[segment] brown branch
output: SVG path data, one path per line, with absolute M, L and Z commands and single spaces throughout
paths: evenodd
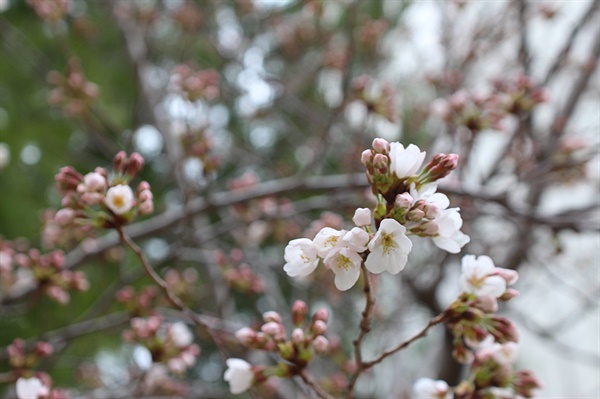
M 305 370 L 300 370 L 298 374 L 306 385 L 307 385 L 316 393 L 319 398 L 324 399 L 333 399 L 333 396 L 330 395 L 326 392 L 314 381 L 312 379 L 306 372 Z
M 349 381 L 347 390 L 349 398 L 355 397 L 353 391 L 357 381 L 362 372 L 366 370 L 362 357 L 362 343 L 364 338 L 370 330 L 370 324 L 375 303 L 376 302 L 372 292 L 372 288 L 370 280 L 370 276 L 363 262 L 361 266 L 364 282 L 365 305 L 360 323 L 360 331 L 358 337 L 353 341 L 355 358 L 356 368 Z
M 382 361 L 386 358 L 407 347 L 412 343 L 421 338 L 425 337 L 430 328 L 445 321 L 448 316 L 444 313 L 442 313 L 437 316 L 431 319 L 428 323 L 419 333 L 412 337 L 400 343 L 393 348 L 388 350 L 384 352 L 379 356 L 375 359 L 371 361 L 363 363 L 364 370 L 371 368 Z

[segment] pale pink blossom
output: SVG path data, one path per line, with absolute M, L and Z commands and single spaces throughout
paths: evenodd
M 86 174 L 83 179 L 83 183 L 87 189 L 87 190 L 92 191 L 102 191 L 106 190 L 108 184 L 105 177 L 99 173 L 95 172 L 91 172 Z
M 242 359 L 234 358 L 230 358 L 226 360 L 227 367 L 228 367 L 224 374 L 224 379 L 230 384 L 230 390 L 232 394 L 239 394 L 245 392 L 253 385 L 254 379 L 254 373 L 251 364 Z
M 416 145 L 411 144 L 405 148 L 400 142 L 394 142 L 390 144 L 390 150 L 389 154 L 391 171 L 400 179 L 403 179 L 415 175 L 423 163 L 425 156 L 425 152 L 422 152 Z
M 437 229 L 437 235 L 433 236 L 432 240 L 436 246 L 450 253 L 459 253 L 464 245 L 470 242 L 470 237 L 460 231 L 463 223 L 462 219 L 459 213 L 459 208 L 451 208 L 442 211 L 439 216 L 432 221 L 425 223 L 425 224 L 433 224 Z
M 429 378 L 421 378 L 416 381 L 413 387 L 413 391 L 415 399 L 450 399 L 452 396 L 452 392 L 450 388 L 446 382 L 442 380 L 433 380 Z
M 105 197 L 104 202 L 109 209 L 114 213 L 118 215 L 121 215 L 131 210 L 134 204 L 134 195 L 132 189 L 127 185 L 116 185 L 108 190 Z
M 315 270 L 319 263 L 318 252 L 318 248 L 310 239 L 305 238 L 291 240 L 285 249 L 284 258 L 286 262 L 284 266 L 284 270 L 290 277 L 301 276 L 307 276 Z
M 16 393 L 18 399 L 38 399 L 45 396 L 49 395 L 50 392 L 48 387 L 44 385 L 42 381 L 36 377 L 26 378 L 20 377 L 16 382 Z
M 358 227 L 354 227 L 343 236 L 342 243 L 346 246 L 359 253 L 361 253 L 365 251 L 370 238 L 369 234 L 364 230 Z
M 336 248 L 340 247 L 340 239 L 346 234 L 346 230 L 337 230 L 329 227 L 325 227 L 318 232 L 313 241 L 317 249 L 318 255 L 323 258 L 327 257 L 330 252 Z
M 352 287 L 357 281 L 360 275 L 360 266 L 362 262 L 362 259 L 358 253 L 349 248 L 341 248 L 341 249 L 333 251 L 325 258 L 324 263 L 335 273 L 335 278 L 334 282 L 337 289 L 344 291 Z
M 365 262 L 366 268 L 372 273 L 378 274 L 387 271 L 392 274 L 396 274 L 403 270 L 407 263 L 408 255 L 412 249 L 412 243 L 406 235 L 406 228 L 393 219 L 384 219 L 381 223 L 377 232 L 368 245 L 370 252 Z
M 491 258 L 484 255 L 477 257 L 474 255 L 465 255 L 462 259 L 462 268 L 461 283 L 465 292 L 473 293 L 478 296 L 483 296 L 490 295 L 497 297 L 501 296 L 506 289 L 506 281 L 500 276 L 494 274 L 495 268 L 494 264 Z

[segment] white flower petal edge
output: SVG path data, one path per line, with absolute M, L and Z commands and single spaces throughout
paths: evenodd
M 45 396 L 49 394 L 49 388 L 43 384 L 41 380 L 35 377 L 28 378 L 24 378 L 20 377 L 16 382 L 16 392 L 18 399 L 37 399 L 42 396 Z
M 387 271 L 392 274 L 396 274 L 403 270 L 406 265 L 408 259 L 408 255 L 412 249 L 412 243 L 406 235 L 406 228 L 393 219 L 384 219 L 381 223 L 377 232 L 368 245 L 370 252 L 365 262 L 366 269 L 373 273 L 378 274 Z
M 463 246 L 470 242 L 470 237 L 460 231 L 463 223 L 462 219 L 459 213 L 459 208 L 450 208 L 442 211 L 439 217 L 431 222 L 436 224 L 438 228 L 438 235 L 431 238 L 435 245 L 444 250 L 450 253 L 459 253 Z
M 343 230 L 339 231 L 335 229 L 329 227 L 325 227 L 318 232 L 313 241 L 316 247 L 318 252 L 318 256 L 323 258 L 327 257 L 330 252 L 340 246 L 340 241 L 341 237 L 345 235 L 346 231 Z
M 306 276 L 312 273 L 317 267 L 319 262 L 317 246 L 310 239 L 305 238 L 291 240 L 285 249 L 284 259 L 287 262 L 284 266 L 284 270 L 290 277 L 302 276 Z
M 239 394 L 244 392 L 250 388 L 253 384 L 254 378 L 254 373 L 251 364 L 242 359 L 234 358 L 230 358 L 226 360 L 227 367 L 228 367 L 224 374 L 224 379 L 230 384 L 230 390 L 232 394 Z

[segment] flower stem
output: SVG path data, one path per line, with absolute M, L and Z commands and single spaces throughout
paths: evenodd
M 304 382 L 307 385 L 314 390 L 318 397 L 322 399 L 335 399 L 330 395 L 321 388 L 316 382 L 311 379 L 309 375 L 304 371 L 306 370 L 302 370 L 298 372 L 298 374 Z

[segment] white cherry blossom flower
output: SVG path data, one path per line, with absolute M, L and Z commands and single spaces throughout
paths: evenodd
M 117 185 L 110 188 L 107 192 L 104 201 L 108 208 L 114 213 L 118 215 L 121 215 L 129 211 L 133 207 L 134 203 L 134 195 L 132 189 L 127 185 Z
M 335 274 L 335 278 L 334 282 L 337 289 L 344 291 L 352 287 L 357 281 L 360 275 L 360 266 L 363 259 L 356 252 L 351 249 L 346 247 L 331 252 L 324 261 L 325 265 L 329 267 Z
M 343 236 L 342 240 L 342 244 L 346 246 L 359 253 L 361 253 L 365 251 L 370 238 L 369 234 L 364 230 L 358 227 L 354 227 Z
M 413 387 L 413 391 L 415 399 L 450 399 L 452 396 L 451 391 L 448 385 L 445 381 L 441 380 L 435 380 L 428 378 L 421 378 L 416 381 Z
M 313 241 L 316 246 L 317 250 L 319 256 L 323 258 L 327 257 L 330 252 L 335 249 L 341 247 L 340 239 L 346 234 L 346 230 L 337 230 L 329 227 L 325 227 L 318 232 Z
M 352 219 L 356 226 L 360 227 L 365 226 L 367 226 L 371 224 L 371 216 L 372 218 L 371 210 L 368 208 L 357 208 Z
M 251 364 L 242 359 L 234 358 L 230 358 L 226 360 L 227 367 L 228 367 L 224 374 L 224 379 L 230 384 L 230 390 L 232 394 L 239 394 L 245 392 L 253 385 L 254 379 L 254 373 Z
M 393 219 L 384 219 L 381 223 L 378 231 L 368 245 L 370 252 L 365 262 L 366 268 L 372 273 L 377 274 L 387 270 L 390 274 L 396 274 L 405 268 L 408 256 L 412 248 L 412 243 L 406 235 L 406 228 Z
M 491 351 L 493 359 L 500 364 L 509 366 L 513 364 L 517 360 L 518 356 L 518 344 L 510 341 L 503 344 L 496 343 L 492 344 L 489 348 Z
M 474 255 L 465 255 L 462 259 L 462 268 L 461 283 L 464 291 L 480 296 L 491 295 L 495 297 L 499 297 L 506 291 L 506 282 L 501 276 L 493 274 L 496 268 L 491 258 L 485 255 L 477 257 Z
M 179 348 L 183 348 L 188 346 L 192 344 L 194 338 L 188 327 L 184 323 L 180 322 L 176 322 L 171 324 L 168 330 L 167 334 L 169 339 Z
M 390 143 L 390 151 L 389 155 L 391 171 L 400 179 L 401 179 L 415 175 L 423 163 L 425 156 L 425 152 L 422 152 L 416 145 L 412 144 L 405 148 L 401 143 L 395 142 Z
M 50 392 L 48 387 L 44 385 L 42 381 L 36 377 L 26 378 L 20 377 L 16 382 L 16 393 L 18 399 L 38 399 L 43 396 L 47 396 Z
M 432 239 L 435 245 L 444 250 L 451 253 L 459 253 L 463 246 L 470 242 L 470 237 L 460 231 L 463 223 L 462 219 L 459 213 L 459 208 L 450 208 L 442 211 L 439 216 L 432 221 L 425 223 L 426 224 L 433 224 L 437 229 L 437 234 Z
M 286 264 L 284 266 L 284 270 L 290 277 L 301 276 L 307 276 L 315 270 L 319 262 L 317 247 L 312 241 L 306 238 L 301 238 L 299 239 L 295 239 L 289 242 L 285 249 L 284 259 L 286 260 Z

